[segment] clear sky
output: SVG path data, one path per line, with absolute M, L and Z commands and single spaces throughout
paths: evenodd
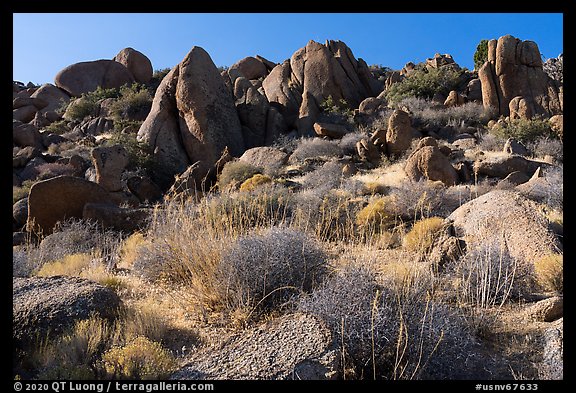
M 201 46 L 209 53 L 217 66 L 228 66 L 247 56 L 261 55 L 275 62 L 282 62 L 312 39 L 323 43 L 328 39 L 344 41 L 352 50 L 355 56 L 363 58 L 368 64 L 379 64 L 399 70 L 407 61 L 419 62 L 438 53 L 450 53 L 460 66 L 473 69 L 473 55 L 479 40 L 497 38 L 508 33 L 520 39 L 535 41 L 546 58 L 554 57 L 563 52 L 563 15 L 559 13 L 538 14 L 534 13 L 451 13 L 447 14 L 425 13 L 380 13 L 374 14 L 352 13 L 306 13 L 194 14 L 144 13 L 104 14 L 94 13 L 68 14 L 44 13 L 40 14 L 13 14 L 13 79 L 26 83 L 30 81 L 40 84 L 53 81 L 55 76 L 62 68 L 77 62 L 112 58 L 124 47 L 133 47 L 149 57 L 155 70 L 172 67 L 181 61 L 193 46 Z

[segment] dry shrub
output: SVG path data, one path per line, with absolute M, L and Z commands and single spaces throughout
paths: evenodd
M 426 252 L 433 244 L 443 227 L 444 220 L 439 217 L 431 217 L 420 220 L 414 224 L 410 231 L 404 236 L 403 243 L 404 247 L 411 251 L 422 252 Z
M 300 162 L 309 159 L 315 159 L 321 157 L 338 157 L 343 155 L 343 149 L 338 145 L 338 141 L 335 142 L 318 138 L 302 138 L 299 142 L 297 147 L 290 157 L 290 162 Z
M 146 240 L 143 234 L 139 232 L 135 232 L 123 241 L 120 247 L 119 256 L 119 261 L 117 264 L 118 267 L 125 268 L 131 268 L 140 255 L 139 250 L 146 244 Z
M 165 349 L 158 343 L 150 340 L 145 337 L 139 336 L 122 346 L 111 348 L 102 355 L 101 365 L 108 378 L 117 379 L 131 379 L 142 380 L 165 379 L 176 370 L 177 364 L 170 352 Z
M 336 160 L 332 160 L 325 163 L 315 170 L 309 173 L 301 180 L 305 188 L 310 188 L 328 190 L 337 188 L 341 185 L 342 177 L 342 169 L 344 165 Z
M 536 277 L 539 285 L 545 290 L 550 291 L 555 291 L 563 294 L 563 255 L 554 253 L 539 259 L 541 260 L 536 261 L 534 265 Z
M 243 182 L 240 187 L 240 191 L 251 191 L 260 186 L 272 182 L 272 179 L 268 176 L 260 174 L 255 174 L 255 175 L 248 179 Z
M 87 253 L 77 253 L 75 254 L 67 255 L 60 259 L 59 259 L 45 263 L 38 271 L 36 275 L 40 277 L 45 277 L 61 275 L 70 276 L 80 276 L 82 272 L 89 268 L 92 261 L 92 256 Z
M 356 223 L 360 237 L 363 239 L 368 239 L 377 234 L 391 228 L 396 223 L 396 217 L 390 207 L 390 198 L 386 197 L 373 198 L 362 210 L 357 213 L 356 219 Z
M 221 172 L 218 177 L 218 185 L 219 189 L 223 190 L 234 184 L 241 184 L 255 175 L 263 172 L 263 169 L 237 159 L 236 161 L 231 161 L 225 164 Z

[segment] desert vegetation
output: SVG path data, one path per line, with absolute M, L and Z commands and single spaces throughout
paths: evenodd
M 13 248 L 13 276 L 17 278 L 81 278 L 100 285 L 121 301 L 110 318 L 95 313 L 71 323 L 57 335 L 46 334 L 14 353 L 14 377 L 29 379 L 166 379 L 191 364 L 190 356 L 205 349 L 251 351 L 255 348 L 234 348 L 242 335 L 261 333 L 294 315 L 305 314 L 314 318 L 329 338 L 317 355 L 310 363 L 322 365 L 320 378 L 408 380 L 421 379 L 537 379 L 543 356 L 542 332 L 550 321 L 529 319 L 525 311 L 535 300 L 563 295 L 563 141 L 548 118 L 508 119 L 474 99 L 451 107 L 432 99 L 455 90 L 463 91 L 475 74 L 455 67 L 428 67 L 421 63 L 404 79 L 391 84 L 380 98 L 382 106 L 371 114 L 361 113 L 348 101 L 327 95 L 318 107 L 318 120 L 343 127 L 346 132 L 338 138 L 286 131 L 270 142 L 262 156 L 225 156 L 205 171 L 193 161 L 164 187 L 154 183 L 162 166 L 158 150 L 140 135 L 157 107 L 154 92 L 168 89 L 168 70 L 157 71 L 148 84 L 126 84 L 114 89 L 99 88 L 71 100 L 60 112 L 63 118 L 46 126 L 42 131 L 68 138 L 46 148 L 59 159 L 32 167 L 29 178 L 13 185 L 14 232 L 25 236 Z M 147 215 L 137 228 L 104 216 L 86 217 L 92 202 L 84 204 L 81 217 L 65 217 L 48 233 L 37 233 L 22 215 L 22 205 L 31 205 L 38 182 L 63 176 L 91 179 L 119 201 L 110 216 L 144 210 Z M 221 368 L 239 369 L 242 377 L 257 378 L 261 370 L 250 370 L 239 357 Z M 119 157 L 111 169 L 100 163 L 97 148 Z M 82 125 L 101 118 L 110 122 L 92 136 Z M 406 128 L 393 122 L 401 111 L 410 120 Z M 479 63 L 486 61 L 484 41 L 473 59 Z M 526 150 L 521 153 L 507 151 L 511 138 Z M 406 144 L 398 153 L 396 134 L 408 135 Z M 279 341 L 302 333 L 287 331 L 273 337 Z M 391 74 L 391 70 L 380 71 L 381 83 Z M 262 358 L 277 356 L 259 348 Z M 159 188 L 160 198 L 149 196 Z M 232 73 L 222 68 L 223 78 Z M 15 147 L 15 160 L 22 147 Z

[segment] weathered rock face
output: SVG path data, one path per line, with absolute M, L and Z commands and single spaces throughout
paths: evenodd
M 425 146 L 413 152 L 407 160 L 404 170 L 410 180 L 417 181 L 423 178 L 434 181 L 440 181 L 447 186 L 451 186 L 456 184 L 458 180 L 458 175 L 448 159 L 437 146 Z
M 153 74 L 153 68 L 150 60 L 142 53 L 130 47 L 121 50 L 113 59 L 113 60 L 122 64 L 131 72 L 136 82 L 143 83 L 149 82 Z
M 358 107 L 359 113 L 369 115 L 373 115 L 386 108 L 386 104 L 385 99 L 376 97 L 368 97 L 361 102 Z
M 524 97 L 526 108 L 526 113 L 549 116 L 562 113 L 563 104 L 560 95 L 560 89 L 558 83 L 553 80 L 543 71 L 540 53 L 536 43 L 529 41 L 522 41 L 509 35 L 501 37 L 497 40 L 490 40 L 488 44 L 488 61 L 479 69 L 479 76 L 482 86 L 482 97 L 484 106 L 494 108 L 498 115 L 508 116 L 510 112 L 510 103 L 514 98 L 519 96 Z
M 109 193 L 103 188 L 97 184 L 80 178 L 67 176 L 60 176 L 43 181 L 37 182 L 31 187 L 28 199 L 28 218 L 27 227 L 28 231 L 42 231 L 44 235 L 51 233 L 56 223 L 67 218 L 73 217 L 82 218 L 84 205 L 87 203 L 111 203 Z
M 247 79 L 243 77 L 237 77 L 234 83 L 234 87 L 235 105 L 242 128 L 242 134 L 246 149 L 264 145 L 266 142 L 268 131 L 268 115 L 270 108 L 268 101 L 264 94 L 258 89 Z
M 389 118 L 388 127 L 386 134 L 386 147 L 388 154 L 400 154 L 407 150 L 410 147 L 412 138 L 411 121 L 409 114 L 401 110 L 395 110 Z
M 478 174 L 493 177 L 497 177 L 503 179 L 513 172 L 519 171 L 529 176 L 532 176 L 539 166 L 547 165 L 544 163 L 533 161 L 517 155 L 508 155 L 504 156 L 497 156 L 485 158 L 481 161 L 476 161 L 474 164 L 474 171 Z
M 245 150 L 239 118 L 225 85 L 217 69 L 207 52 L 199 47 L 194 47 L 179 65 L 179 77 L 176 86 L 176 105 L 180 114 L 179 126 L 184 148 L 191 162 L 200 161 L 200 169 L 208 171 L 214 164 L 227 146 L 233 156 L 240 156 Z
M 543 337 L 544 341 L 544 347 L 543 360 L 539 368 L 539 378 L 545 380 L 562 380 L 564 375 L 563 374 L 563 317 L 557 321 L 551 324 L 549 328 L 545 330 Z
M 444 102 L 444 106 L 448 107 L 452 107 L 459 106 L 463 105 L 466 101 L 465 97 L 460 94 L 456 91 L 452 90 Z
M 93 163 L 96 170 L 96 182 L 105 189 L 111 192 L 120 191 L 122 188 L 121 174 L 129 163 L 129 158 L 128 153 L 122 145 L 113 145 L 115 146 L 99 147 L 92 149 L 91 154 Z
M 194 163 L 199 162 L 198 169 L 199 175 L 206 175 L 217 161 L 226 147 L 234 157 L 241 155 L 245 148 L 240 121 L 232 99 L 220 74 L 206 51 L 199 47 L 193 47 L 183 61 L 166 76 L 156 92 L 151 111 L 138 133 L 138 140 L 146 142 L 151 146 L 158 163 L 163 167 L 164 184 L 159 184 L 164 187 L 171 182 L 170 178 L 186 169 L 190 162 Z
M 96 61 L 82 62 L 70 65 L 59 72 L 55 78 L 55 85 L 68 93 L 69 95 L 77 97 L 85 93 L 96 90 L 98 86 L 105 88 L 117 88 L 125 84 L 134 82 L 134 79 L 130 71 L 123 65 L 113 60 L 98 60 Z
M 337 124 L 325 123 L 324 122 L 320 123 L 316 122 L 313 126 L 315 132 L 317 136 L 323 137 L 327 137 L 336 139 L 340 139 L 349 132 L 348 131 L 345 126 Z
M 62 90 L 55 86 L 48 83 L 43 85 L 31 95 L 31 98 L 36 98 L 44 100 L 48 104 L 38 111 L 41 113 L 52 112 L 58 110 L 62 105 L 69 102 L 70 96 Z
M 74 325 L 77 321 L 89 318 L 93 313 L 104 318 L 114 318 L 121 301 L 114 291 L 89 280 L 73 277 L 56 276 L 50 277 L 13 278 L 13 341 L 17 349 L 25 349 L 37 345 L 37 340 L 49 337 L 55 337 Z
M 19 229 L 23 227 L 26 223 L 28 214 L 28 198 L 23 198 L 15 203 L 13 206 L 13 220 Z
M 13 140 L 14 144 L 22 147 L 31 146 L 39 149 L 43 149 L 42 137 L 37 128 L 30 124 L 26 124 L 21 122 L 17 120 L 13 120 Z
M 135 176 L 127 179 L 127 186 L 130 191 L 143 203 L 150 202 L 156 202 L 162 199 L 162 191 L 150 178 L 146 177 Z
M 453 58 L 450 54 L 442 54 L 436 53 L 433 58 L 426 59 L 426 69 L 435 69 L 440 68 L 445 66 L 449 66 L 457 70 L 461 68 L 455 62 Z
M 320 112 L 320 104 L 331 95 L 335 103 L 342 99 L 346 101 L 350 107 L 356 108 L 365 97 L 378 95 L 382 89 L 382 83 L 373 77 L 364 61 L 354 57 L 351 50 L 341 41 L 328 41 L 323 45 L 314 41 L 309 41 L 307 45 L 294 53 L 290 59 L 275 67 L 262 83 L 266 96 L 271 104 L 276 103 L 281 107 L 281 111 L 289 127 L 297 128 L 301 135 L 313 135 L 313 125 Z
M 245 58 L 230 66 L 230 70 L 235 70 L 239 71 L 242 76 L 249 80 L 261 78 L 266 76 L 268 72 L 266 65 L 262 61 L 257 58 L 250 56 Z
M 153 101 L 151 110 L 148 116 L 138 131 L 137 140 L 149 144 L 155 160 L 161 169 L 161 173 L 157 174 L 157 180 L 159 185 L 163 188 L 167 188 L 171 183 L 172 177 L 176 174 L 183 172 L 188 166 L 190 161 L 183 146 L 179 123 L 179 114 L 176 102 L 176 87 L 179 75 L 179 67 L 177 65 L 164 77 L 157 90 Z
M 546 219 L 539 213 L 536 204 L 515 192 L 504 190 L 494 190 L 468 202 L 456 209 L 448 218 L 453 224 L 456 236 L 461 237 L 466 237 L 466 244 L 490 244 L 504 240 L 511 257 L 516 258 L 519 264 L 530 265 L 539 259 L 557 251 L 558 244 L 556 238 L 549 228 Z
M 229 340 L 217 349 L 210 347 L 201 349 L 195 352 L 187 365 L 172 375 L 171 379 L 250 379 L 273 380 L 297 379 L 304 380 L 333 379 L 338 373 L 338 354 L 330 332 L 317 318 L 303 313 L 283 316 L 263 325 L 252 328 Z
M 475 101 L 482 102 L 482 90 L 481 83 L 480 79 L 476 78 L 478 79 L 473 79 L 469 81 L 467 86 L 466 89 L 466 96 L 468 101 Z

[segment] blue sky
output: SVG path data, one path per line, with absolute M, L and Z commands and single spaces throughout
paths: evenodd
M 355 56 L 363 58 L 368 64 L 378 64 L 399 70 L 407 61 L 420 62 L 437 53 L 450 53 L 459 65 L 473 69 L 473 54 L 479 41 L 509 34 L 521 39 L 535 41 L 546 58 L 555 57 L 563 51 L 563 15 L 559 13 L 538 14 L 534 13 L 503 14 L 487 13 L 468 14 L 402 13 L 384 14 L 341 13 L 321 14 L 286 13 L 216 14 L 161 14 L 157 13 L 139 14 L 97 14 L 93 13 L 73 14 L 44 13 L 40 14 L 13 14 L 13 79 L 25 82 L 44 83 L 53 81 L 59 70 L 73 63 L 101 59 L 110 59 L 124 47 L 133 47 L 149 57 L 155 69 L 172 67 L 181 61 L 193 46 L 200 46 L 207 50 L 216 65 L 230 65 L 244 57 L 258 54 L 276 62 L 281 62 L 312 39 L 323 43 L 327 39 L 344 41 L 352 50 Z

